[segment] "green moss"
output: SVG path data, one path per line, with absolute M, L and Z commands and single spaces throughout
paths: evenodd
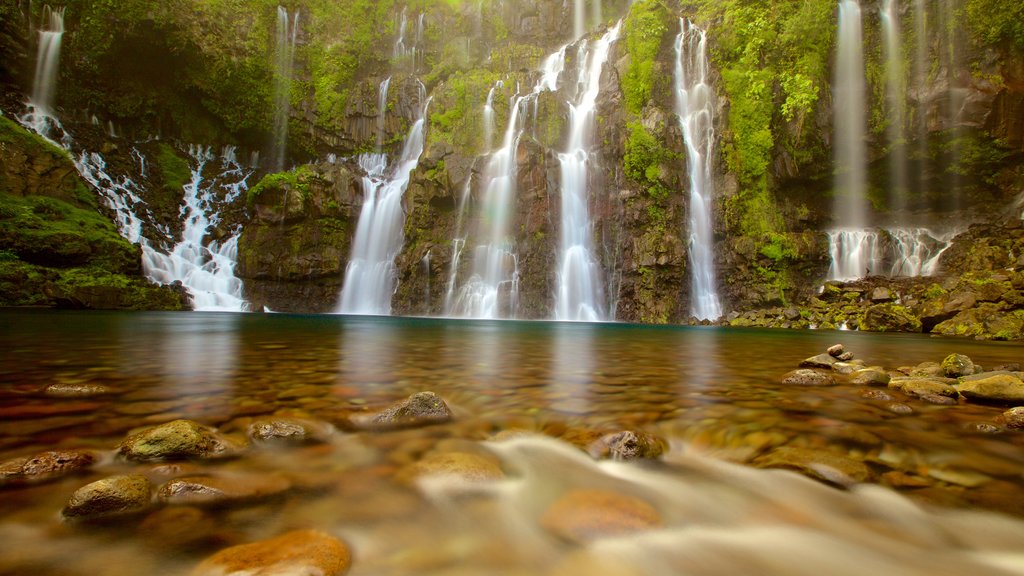
M 484 69 L 456 72 L 435 89 L 430 109 L 428 140 L 428 146 L 441 142 L 451 145 L 458 151 L 470 156 L 482 153 L 484 146 L 483 120 L 481 111 L 488 92 L 503 75 Z M 502 102 L 503 98 L 495 97 L 495 104 Z M 495 118 L 503 116 L 496 110 Z
M 307 165 L 303 165 L 289 171 L 269 174 L 265 176 L 254 186 L 247 191 L 247 206 L 252 207 L 264 193 L 274 190 L 295 191 L 300 193 L 304 199 L 309 196 L 309 179 L 313 174 L 312 168 Z
M 1017 2 L 1005 2 L 1001 0 L 967 0 L 965 4 L 965 10 L 970 31 L 977 42 L 984 44 L 1004 44 L 1013 48 L 1018 51 L 1024 51 L 1024 4 Z
M 163 142 L 158 145 L 157 162 L 159 166 L 162 178 L 164 188 L 180 194 L 182 190 L 192 179 L 192 173 L 187 161 L 179 156 L 172 146 Z
M 624 39 L 627 53 L 630 59 L 628 68 L 621 80 L 621 86 L 627 109 L 634 114 L 639 114 L 650 99 L 655 81 L 655 62 L 665 34 L 669 29 L 670 15 L 663 3 L 658 0 L 639 0 L 633 3 L 624 24 Z

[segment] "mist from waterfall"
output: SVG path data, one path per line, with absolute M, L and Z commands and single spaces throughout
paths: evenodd
M 676 111 L 687 152 L 686 156 L 689 181 L 689 256 L 691 280 L 691 315 L 701 320 L 715 320 L 723 314 L 718 295 L 714 261 L 713 207 L 714 193 L 713 170 L 717 135 L 713 126 L 716 100 L 714 91 L 708 80 L 709 63 L 707 53 L 707 37 L 705 31 L 680 18 L 680 31 L 675 40 L 674 88 L 676 99 Z
M 617 40 L 621 23 L 620 21 L 590 47 L 588 41 L 581 42 L 576 59 L 579 92 L 570 106 L 569 136 L 566 151 L 558 154 L 560 169 L 561 224 L 555 314 L 557 320 L 601 321 L 607 318 L 601 268 L 593 253 L 593 228 L 589 211 L 591 150 L 595 125 L 595 110 L 600 88 L 600 78 L 612 44 Z

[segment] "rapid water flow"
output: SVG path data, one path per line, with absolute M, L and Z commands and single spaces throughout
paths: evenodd
M 495 112 L 493 106 L 493 102 L 495 90 L 503 87 L 503 82 L 498 80 L 491 88 L 488 92 L 483 110 L 484 138 L 484 149 L 489 152 L 492 148 L 493 144 L 493 139 L 495 128 Z
M 844 228 L 861 228 L 867 224 L 866 201 L 867 182 L 866 177 L 866 84 L 863 54 L 861 8 L 857 0 L 841 0 L 839 7 L 838 53 L 833 94 L 835 115 L 834 122 L 835 159 L 836 169 L 835 195 L 836 199 L 835 212 L 836 221 Z
M 291 90 L 295 51 L 299 26 L 299 12 L 290 17 L 288 10 L 282 6 L 277 7 L 277 16 L 274 100 L 273 147 L 272 170 L 281 172 L 285 166 L 285 162 L 291 101 Z
M 897 212 L 905 206 L 905 196 L 908 185 L 908 176 L 905 128 L 905 106 L 906 86 L 900 22 L 898 0 L 884 0 L 880 9 L 880 17 L 884 39 L 883 47 L 885 62 L 886 107 L 889 124 L 887 128 L 887 137 L 889 146 L 890 168 L 891 209 Z
M 396 272 L 394 261 L 404 244 L 404 216 L 402 198 L 423 151 L 426 107 L 430 104 L 428 99 L 422 106 L 419 119 L 411 127 L 404 144 L 400 159 L 389 174 L 386 155 L 377 153 L 362 154 L 359 158 L 359 164 L 365 174 L 362 180 L 364 197 L 350 259 L 347 266 L 338 311 L 344 314 L 373 315 L 389 315 L 391 311 L 391 298 L 395 290 Z M 421 84 L 420 102 L 425 102 L 425 91 Z
M 723 314 L 717 291 L 717 283 L 714 264 L 714 246 L 712 204 L 714 199 L 713 168 L 716 137 L 714 126 L 715 94 L 708 81 L 707 33 L 681 18 L 680 31 L 675 40 L 676 58 L 674 72 L 676 111 L 684 139 L 689 179 L 690 232 L 688 246 L 691 275 L 691 315 L 702 320 L 715 320 Z
M 828 233 L 832 263 L 828 273 L 828 280 L 848 281 L 871 275 L 893 277 L 906 277 L 929 276 L 936 272 L 940 256 L 949 247 L 956 233 L 940 234 L 925 228 L 895 228 L 890 230 L 876 229 L 853 229 L 835 230 Z
M 565 152 L 558 154 L 561 178 L 561 232 L 555 312 L 556 320 L 603 321 L 606 316 L 600 266 L 593 254 L 592 242 L 593 227 L 590 219 L 589 206 L 591 149 L 595 124 L 595 108 L 600 86 L 600 77 L 612 44 L 617 40 L 621 22 L 611 28 L 590 48 L 587 42 L 581 43 L 577 58 L 579 91 L 574 102 L 570 103 L 570 123 L 568 144 Z

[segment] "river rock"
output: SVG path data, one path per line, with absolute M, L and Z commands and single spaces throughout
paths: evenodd
M 805 359 L 800 363 L 799 367 L 804 368 L 812 368 L 831 369 L 833 365 L 837 362 L 837 359 L 827 353 L 825 354 L 821 354 Z
M 91 520 L 131 514 L 142 512 L 151 507 L 151 484 L 145 476 L 135 474 L 109 477 L 86 485 L 76 490 L 62 512 L 65 518 L 76 520 Z
M 406 467 L 398 473 L 397 477 L 402 483 L 410 484 L 419 479 L 427 477 L 447 477 L 469 482 L 484 482 L 503 479 L 505 476 L 497 459 L 479 454 L 464 452 L 442 452 L 428 454 L 418 461 Z
M 161 502 L 178 505 L 215 506 L 241 504 L 266 499 L 282 494 L 291 488 L 291 482 L 285 477 L 274 474 L 257 475 L 189 476 L 170 480 L 158 489 L 157 497 Z
M 198 458 L 215 458 L 233 455 L 241 449 L 239 445 L 216 433 L 213 429 L 189 420 L 176 420 L 167 423 L 145 429 L 128 437 L 116 448 L 119 454 L 130 460 L 147 461 Z
M 626 460 L 649 459 L 657 459 L 664 451 L 664 444 L 662 440 L 646 433 L 629 430 L 625 430 L 604 435 L 589 444 L 586 449 L 592 457 L 602 459 Z
M 890 389 L 898 390 L 912 397 L 921 397 L 927 395 L 936 395 L 954 398 L 958 396 L 957 388 L 947 383 L 928 378 L 912 378 L 899 378 L 891 379 L 888 385 Z
M 30 484 L 49 480 L 89 469 L 95 462 L 96 458 L 94 454 L 88 451 L 68 450 L 56 450 L 39 453 L 34 456 L 14 459 L 0 463 L 0 486 Z
M 753 465 L 760 468 L 780 468 L 793 470 L 816 479 L 842 486 L 848 486 L 872 480 L 873 474 L 866 464 L 848 457 L 826 451 L 790 446 L 783 446 L 753 460 Z
M 790 372 L 783 376 L 782 383 L 803 386 L 832 386 L 836 385 L 835 378 L 829 373 L 818 370 L 805 368 L 801 368 Z
M 346 573 L 350 567 L 351 555 L 346 545 L 336 538 L 323 532 L 311 530 L 300 530 L 287 533 L 272 539 L 235 546 L 222 550 L 205 560 L 192 572 L 192 576 L 261 576 L 294 575 L 338 576 Z
M 252 441 L 265 442 L 303 443 L 324 441 L 331 433 L 330 426 L 324 423 L 298 418 L 276 417 L 259 418 L 247 427 L 247 435 Z
M 873 386 L 884 386 L 888 385 L 891 379 L 887 373 L 881 370 L 873 368 L 856 370 L 851 376 L 849 382 L 854 385 Z
M 451 412 L 445 401 L 434 393 L 428 391 L 414 394 L 408 398 L 389 407 L 371 417 L 368 424 L 372 427 L 390 428 L 401 427 L 409 427 L 447 422 L 452 418 Z
M 970 358 L 961 354 L 951 354 L 942 361 L 941 365 L 943 373 L 946 377 L 955 378 L 974 374 L 975 368 L 974 364 Z
M 585 543 L 604 537 L 626 535 L 658 527 L 663 523 L 661 517 L 654 507 L 645 501 L 635 497 L 608 490 L 594 489 L 576 489 L 567 493 L 550 505 L 541 518 L 541 525 L 553 534 L 572 542 Z
M 941 376 L 943 371 L 941 365 L 935 362 L 924 362 L 914 367 L 911 371 L 910 376 L 919 377 Z
M 843 344 L 836 344 L 827 348 L 826 352 L 831 356 L 837 358 L 842 355 L 845 351 Z
M 58 382 L 45 386 L 42 391 L 43 395 L 55 398 L 83 398 L 103 395 L 111 393 L 111 390 L 105 386 L 88 382 L 80 383 L 62 383 Z
M 959 387 L 959 391 L 962 396 L 970 400 L 984 402 L 1017 404 L 1024 403 L 1024 382 L 1018 377 L 1006 374 L 998 374 L 990 377 L 963 382 Z
M 1024 430 L 1024 406 L 1018 406 L 1005 411 L 998 419 L 998 421 L 1011 430 Z
M 849 362 L 853 360 L 854 356 L 852 352 L 847 351 L 835 357 L 840 361 L 843 362 Z

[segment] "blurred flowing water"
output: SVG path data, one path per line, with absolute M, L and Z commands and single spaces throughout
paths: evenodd
M 345 540 L 353 550 L 352 574 L 865 574 L 1024 574 L 1024 433 L 981 434 L 978 424 L 993 423 L 1002 409 L 968 404 L 942 406 L 903 398 L 914 412 L 900 416 L 853 384 L 822 388 L 783 386 L 779 378 L 805 358 L 838 341 L 869 363 L 893 368 L 962 353 L 987 368 L 1021 359 L 1024 345 L 851 332 L 751 330 L 604 324 L 212 313 L 133 313 L 0 310 L 0 461 L 56 448 L 98 449 L 104 457 L 89 473 L 28 487 L 0 489 L 0 574 L 76 575 L 185 574 L 215 550 L 301 528 L 318 528 Z M 240 419 L 271 414 L 299 416 L 325 422 L 332 431 L 324 444 L 251 448 L 236 459 L 182 464 L 208 474 L 286 474 L 294 486 L 284 497 L 251 505 L 193 511 L 179 506 L 107 524 L 63 524 L 59 512 L 77 487 L 122 472 L 153 474 L 155 466 L 116 459 L 111 450 L 134 428 L 186 417 L 236 434 Z M 653 530 L 581 544 L 567 543 L 545 530 L 540 520 L 554 500 L 580 489 L 613 491 L 651 504 L 661 519 Z M 928 480 L 924 485 L 896 489 L 871 483 L 842 490 L 784 470 L 761 470 L 742 465 L 781 445 L 863 460 L 883 481 L 892 472 Z M 351 428 L 350 418 L 426 389 L 445 397 L 455 415 L 452 422 L 416 429 L 370 432 Z M 666 454 L 653 462 L 598 462 L 566 441 L 577 431 L 641 430 L 666 440 Z M 402 471 L 432 452 L 483 453 L 499 462 L 506 478 L 474 485 L 433 478 L 412 486 L 401 481 Z M 48 398 L 38 391 L 52 383 L 104 385 L 112 393 L 88 398 Z M 176 528 L 191 533 L 184 543 L 166 536 Z M 491 439 L 502 431 L 523 431 L 510 440 Z

